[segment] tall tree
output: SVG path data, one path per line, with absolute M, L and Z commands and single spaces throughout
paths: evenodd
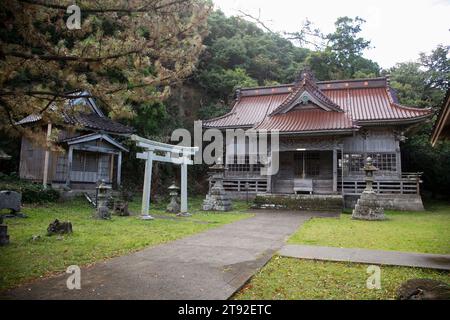
M 393 88 L 397 91 L 401 103 L 408 105 L 438 108 L 450 83 L 450 57 L 449 59 L 450 46 L 445 46 L 439 45 L 429 54 L 421 53 L 417 62 L 413 62 L 399 63 L 389 70 L 392 79 L 391 83 Z
M 363 57 L 364 51 L 370 47 L 370 41 L 358 36 L 365 21 L 359 17 L 352 18 L 348 17 L 339 17 L 335 23 L 335 31 L 325 36 L 327 43 L 325 49 L 314 52 L 307 58 L 307 63 L 316 74 L 316 77 L 321 80 L 329 80 L 351 78 L 373 77 L 379 75 L 380 69 L 377 63 Z
M 114 117 L 125 117 L 134 114 L 130 104 L 147 103 L 160 101 L 168 95 L 170 85 L 183 79 L 192 73 L 202 48 L 202 40 L 206 33 L 206 20 L 211 7 L 201 0 L 112 0 L 94 1 L 82 0 L 77 2 L 81 10 L 81 29 L 69 29 L 66 24 L 69 15 L 65 11 L 74 1 L 40 0 L 11 0 L 0 2 L 0 91 L 0 129 L 13 135 L 14 129 L 35 138 L 28 129 L 15 126 L 16 121 L 30 114 L 40 114 L 46 122 L 61 123 L 61 113 L 52 111 L 51 104 L 62 109 L 65 99 L 74 97 L 72 91 L 81 89 L 86 90 Z
M 399 63 L 389 70 L 391 77 L 391 85 L 397 92 L 401 104 L 423 107 L 431 107 L 437 112 L 441 105 L 450 80 L 450 71 L 449 47 L 440 45 L 429 54 L 421 53 L 418 62 Z M 448 178 L 450 173 L 450 142 L 440 142 L 433 148 L 430 143 L 430 135 L 432 131 L 432 123 L 427 123 L 410 133 L 407 140 L 402 147 L 402 166 L 405 171 L 423 172 L 424 188 L 432 192 L 433 197 L 439 194 L 448 195 L 447 191 L 450 187 L 450 182 Z

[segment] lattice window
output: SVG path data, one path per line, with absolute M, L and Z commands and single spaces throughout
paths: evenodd
M 367 155 L 373 159 L 373 165 L 379 169 L 381 171 L 389 172 L 393 172 L 397 171 L 397 167 L 396 154 L 394 153 L 371 153 Z
M 367 157 L 371 157 L 373 160 L 373 165 L 379 169 L 379 171 L 388 172 L 397 172 L 397 161 L 395 153 L 375 153 L 359 154 L 355 153 L 353 154 L 344 154 L 344 163 L 349 173 L 357 173 L 359 172 L 364 173 L 363 168 L 365 164 Z
M 344 162 L 347 167 L 348 171 L 354 173 L 361 172 L 365 162 L 365 158 L 364 154 L 361 154 L 354 153 L 350 154 L 345 154 L 344 157 Z
M 257 173 L 259 174 L 262 167 L 259 157 L 257 159 L 257 163 L 251 164 L 250 165 L 250 160 L 248 155 L 244 156 L 244 158 L 240 158 L 242 163 L 238 163 L 238 157 L 239 156 L 235 155 L 233 161 L 228 162 L 227 167 L 229 172 L 250 172 Z M 244 161 L 241 160 L 243 159 Z

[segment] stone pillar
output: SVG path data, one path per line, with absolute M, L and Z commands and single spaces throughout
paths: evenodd
M 153 153 L 152 151 L 148 151 L 147 153 L 147 157 L 145 167 L 144 180 L 143 193 L 141 213 L 141 218 L 144 220 L 152 220 L 154 219 L 150 214 L 149 216 L 150 202 L 151 185 L 152 173 L 153 157 Z

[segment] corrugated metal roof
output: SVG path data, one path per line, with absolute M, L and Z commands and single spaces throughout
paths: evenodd
M 360 124 L 373 121 L 381 124 L 392 121 L 418 121 L 432 114 L 430 109 L 406 107 L 396 103 L 386 78 L 374 78 L 376 79 L 347 80 L 324 82 L 317 82 L 319 90 L 315 90 L 315 95 L 319 91 L 346 113 L 348 119 L 352 119 Z M 221 117 L 204 121 L 204 128 L 218 128 L 249 127 L 256 126 L 276 114 L 269 116 L 276 109 L 292 99 L 299 91 L 297 84 L 289 84 L 272 87 L 263 87 L 242 89 L 238 94 L 238 98 L 231 112 Z M 340 122 L 341 116 L 332 116 L 322 112 L 313 117 L 321 116 L 324 122 L 335 120 Z M 291 114 L 297 122 L 302 113 L 292 114 L 298 111 L 289 111 L 283 119 L 287 119 Z M 336 123 L 336 127 L 347 126 L 344 122 Z M 303 116 L 310 116 L 304 109 Z M 326 111 L 330 113 L 343 113 L 335 111 Z M 324 126 L 332 128 L 331 123 Z
M 343 130 L 349 130 L 358 128 L 349 117 L 346 113 L 340 112 L 325 111 L 323 110 L 317 109 L 315 110 L 298 110 L 287 113 L 274 115 L 266 118 L 262 123 L 256 126 L 256 130 L 278 130 L 281 132 L 297 132 L 301 131 L 310 132 L 332 130 L 338 131 Z

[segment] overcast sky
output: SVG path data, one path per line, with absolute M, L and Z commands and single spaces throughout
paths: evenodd
M 359 16 L 367 21 L 363 26 L 362 36 L 371 41 L 373 48 L 366 51 L 364 56 L 377 62 L 384 68 L 392 67 L 396 62 L 412 61 L 417 59 L 420 52 L 429 52 L 439 44 L 450 45 L 450 0 L 332 0 L 213 0 L 217 7 L 221 9 L 228 15 L 239 15 L 239 9 L 256 16 L 261 12 L 260 18 L 275 31 L 293 31 L 297 30 L 306 17 L 311 21 L 325 34 L 334 31 L 334 23 L 337 17 L 344 16 L 354 17 Z

